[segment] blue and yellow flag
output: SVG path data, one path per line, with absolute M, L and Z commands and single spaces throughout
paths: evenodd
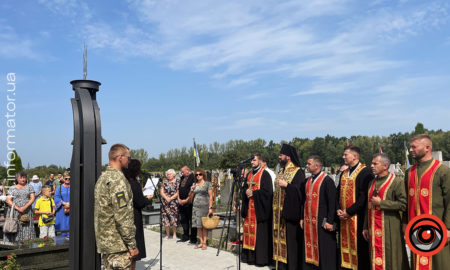
M 200 164 L 200 160 L 199 155 L 196 144 L 195 139 L 194 140 L 194 156 L 196 163 L 197 168 Z

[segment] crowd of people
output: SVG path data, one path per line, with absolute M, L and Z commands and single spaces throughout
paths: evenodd
M 141 182 L 141 163 L 135 159 L 131 159 L 128 147 L 122 144 L 114 144 L 108 153 L 109 163 L 105 171 L 96 182 L 94 194 L 95 199 L 94 216 L 94 223 L 97 247 L 97 251 L 102 255 L 102 263 L 105 269 L 136 269 L 136 261 L 146 257 L 143 227 L 142 209 L 151 202 L 153 195 L 144 196 Z M 170 169 L 165 172 L 165 178 L 159 191 L 162 201 L 161 218 L 166 234 L 165 239 L 177 239 L 176 230 L 180 223 L 183 228 L 183 234 L 179 242 L 190 241 L 196 249 L 206 250 L 208 230 L 203 228 L 201 218 L 213 213 L 212 186 L 206 179 L 206 171 L 199 169 L 192 174 L 189 167 L 185 166 L 181 168 L 182 178 L 177 179 L 175 170 Z M 199 239 L 199 244 L 197 244 L 197 235 Z
M 284 143 L 279 156 L 282 169 L 275 178 L 271 177 L 261 161 L 262 157 L 256 152 L 251 163 L 252 169 L 247 176 L 242 193 L 243 205 L 241 213 L 244 218 L 242 262 L 259 266 L 273 265 L 278 269 L 374 269 L 446 269 L 446 265 L 450 265 L 450 169 L 432 157 L 432 141 L 428 135 L 417 135 L 410 140 L 410 153 L 417 163 L 407 170 L 405 180 L 389 172 L 390 161 L 389 156 L 383 153 L 375 153 L 369 167 L 359 161 L 360 149 L 356 146 L 348 146 L 343 153 L 344 166 L 336 184 L 322 169 L 322 159 L 315 154 L 307 159 L 306 169 L 310 176 L 306 179 L 305 172 L 301 169 L 295 148 Z M 445 246 L 439 253 L 430 256 L 413 253 L 409 263 L 405 243 L 405 229 L 409 221 L 420 214 L 432 214 L 444 222 L 447 232 L 447 239 L 443 239 Z M 432 234 L 430 226 L 417 237 L 423 246 Z M 270 179 L 275 181 L 274 190 L 270 184 Z
M 58 179 L 54 180 L 54 174 L 50 174 L 49 179 L 44 185 L 37 175 L 33 175 L 29 184 L 27 180 L 27 174 L 24 172 L 17 173 L 14 185 L 10 187 L 2 198 L 6 202 L 7 208 L 5 217 L 11 217 L 17 221 L 17 229 L 11 232 L 3 232 L 3 242 L 8 243 L 15 244 L 36 238 L 35 223 L 36 219 L 39 230 L 39 238 L 54 238 L 58 231 L 68 239 L 69 235 L 70 189 L 70 174 L 68 170 L 64 174 L 59 174 Z
M 410 154 L 417 162 L 406 171 L 405 180 L 389 172 L 390 161 L 389 156 L 383 153 L 375 153 L 369 166 L 360 162 L 360 149 L 356 146 L 348 146 L 343 153 L 344 166 L 336 181 L 324 172 L 322 158 L 317 155 L 310 156 L 305 165 L 308 177 L 300 165 L 296 149 L 284 143 L 279 154 L 281 170 L 276 174 L 267 167 L 267 158 L 254 152 L 250 170 L 243 173 L 245 180 L 236 199 L 241 201 L 240 214 L 243 218 L 241 241 L 242 249 L 242 262 L 259 266 L 273 265 L 278 269 L 442 269 L 450 263 L 450 169 L 432 157 L 432 142 L 428 135 L 417 135 L 410 140 Z M 98 252 L 102 254 L 102 261 L 106 270 L 114 266 L 135 269 L 135 261 L 145 257 L 143 238 L 141 210 L 152 198 L 142 196 L 142 187 L 136 178 L 140 171 L 140 163 L 134 169 L 135 174 L 130 174 L 131 164 L 139 162 L 130 158 L 129 150 L 125 145 L 117 144 L 111 147 L 109 154 L 109 165 L 106 171 L 98 180 L 95 189 L 95 227 Z M 180 224 L 184 230 L 179 242 L 189 241 L 197 249 L 206 249 L 207 230 L 202 226 L 202 218 L 214 212 L 211 183 L 207 181 L 205 170 L 197 169 L 192 174 L 188 166 L 182 166 L 180 179 L 176 179 L 176 172 L 170 168 L 165 174 L 166 178 L 161 185 L 160 193 L 162 198 L 162 223 L 165 227 L 166 239 L 176 239 L 176 227 Z M 444 222 L 448 235 L 444 240 L 447 244 L 442 251 L 429 257 L 418 254 L 411 254 L 412 261 L 408 261 L 404 236 L 406 225 L 411 219 L 422 214 L 432 214 Z

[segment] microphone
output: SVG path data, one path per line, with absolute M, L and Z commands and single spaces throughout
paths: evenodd
M 150 173 L 141 171 L 141 174 L 145 177 L 151 178 L 154 176 Z
M 250 162 L 253 158 L 254 160 L 254 156 L 253 155 L 251 156 L 250 157 L 239 162 L 239 164 L 242 164 Z

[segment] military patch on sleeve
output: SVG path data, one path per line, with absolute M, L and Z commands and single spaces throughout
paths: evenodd
M 122 208 L 127 206 L 127 204 L 124 192 L 117 192 L 116 195 L 117 201 L 119 208 Z

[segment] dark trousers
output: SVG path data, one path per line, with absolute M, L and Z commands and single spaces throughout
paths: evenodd
M 183 230 L 183 234 L 182 239 L 184 240 L 188 240 L 188 239 L 192 242 L 196 242 L 197 240 L 197 232 L 196 228 L 192 228 L 192 204 L 185 204 L 187 205 L 179 206 L 180 222 L 182 226 Z

